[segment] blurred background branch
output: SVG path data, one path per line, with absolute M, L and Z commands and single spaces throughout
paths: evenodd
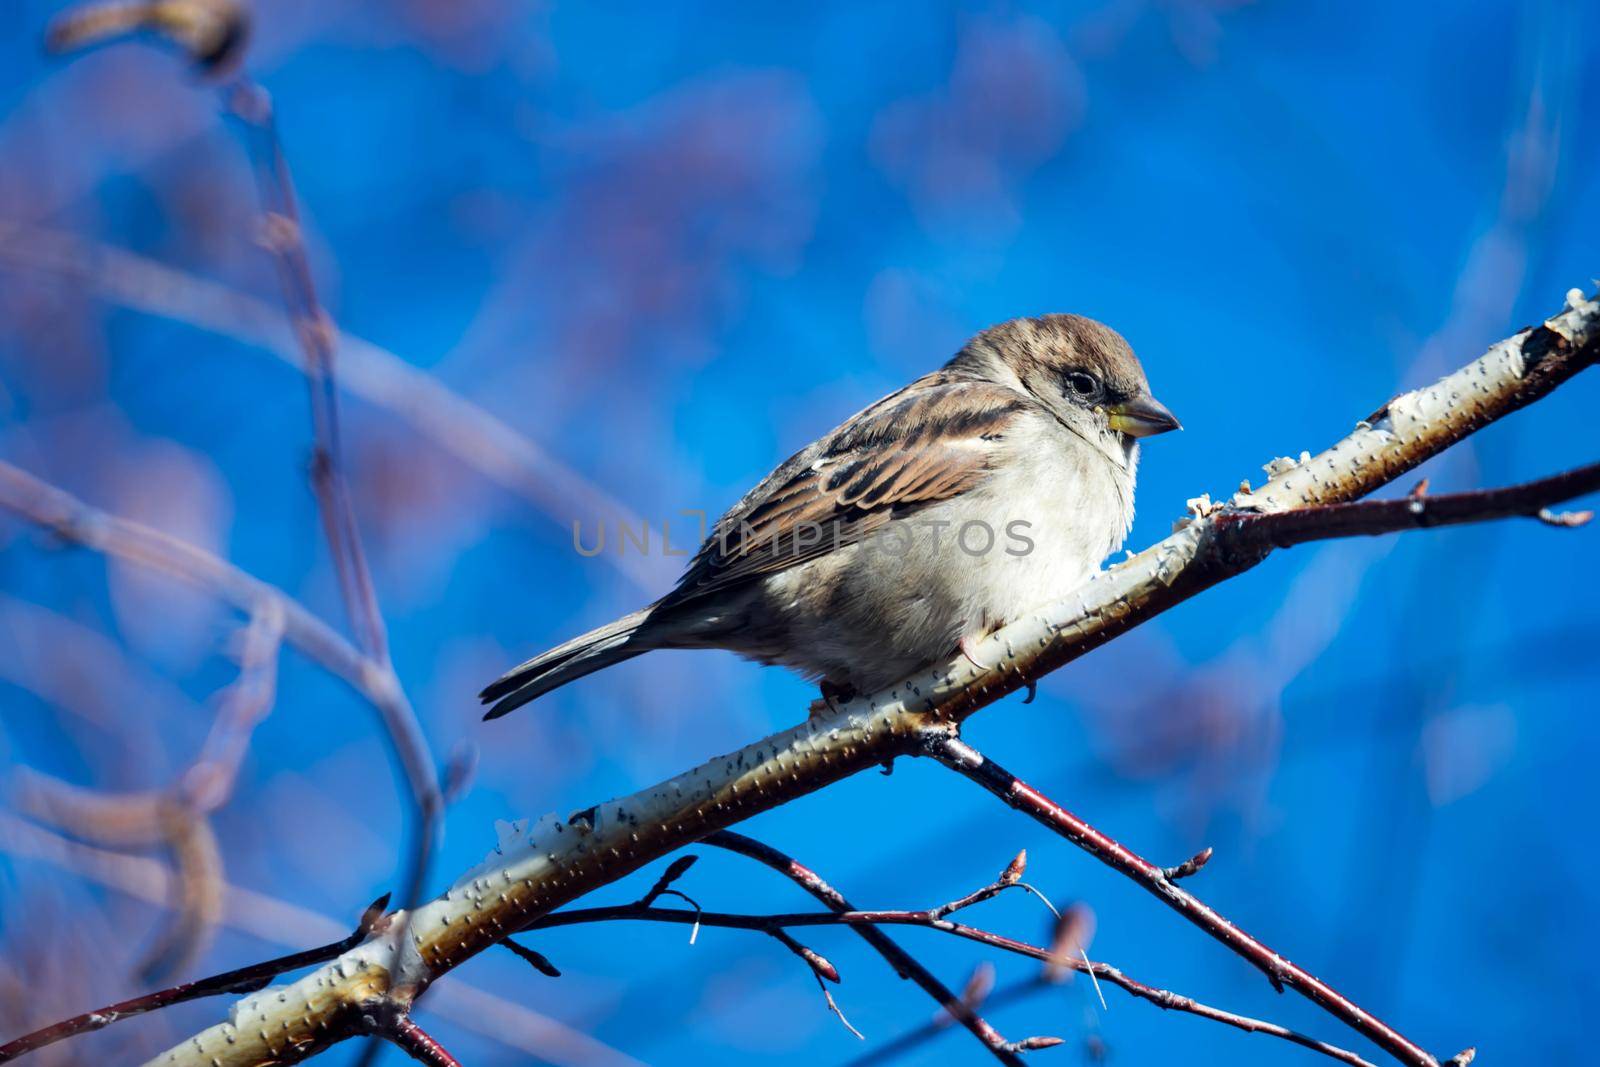
M 451 391 L 434 377 L 367 339 L 341 332 L 337 344 L 339 359 L 337 386 L 407 422 L 439 448 L 526 500 L 565 532 L 576 515 L 603 517 L 634 531 L 647 524 L 632 509 L 487 410 Z M 281 312 L 266 301 L 121 249 L 90 243 L 68 234 L 17 225 L 0 218 L 0 259 L 17 272 L 47 275 L 117 305 L 190 325 L 244 343 L 249 351 L 273 356 L 300 370 L 307 365 Z M 656 592 L 676 576 L 676 567 L 665 556 L 608 552 L 595 558 L 618 570 L 643 592 Z
M 426 1012 L 491 1040 L 497 1046 L 567 1067 L 594 1064 L 610 1067 L 638 1067 L 638 1061 L 573 1028 L 509 999 L 454 978 L 439 984 L 429 999 Z M 168 887 L 181 876 L 158 861 L 102 849 L 76 842 L 11 816 L 0 814 L 0 845 L 11 855 L 35 859 L 162 908 L 169 903 Z M 224 883 L 222 922 L 270 946 L 290 947 L 322 941 L 339 942 L 349 931 L 338 921 L 276 898 Z

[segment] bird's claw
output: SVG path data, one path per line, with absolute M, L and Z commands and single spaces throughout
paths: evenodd
M 810 704 L 808 718 L 813 720 L 828 714 L 837 714 L 839 710 L 834 699 L 849 701 L 856 696 L 854 689 L 847 685 L 839 685 L 823 679 L 819 686 L 821 696 Z

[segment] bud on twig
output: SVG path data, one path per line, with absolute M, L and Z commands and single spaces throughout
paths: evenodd
M 796 951 L 811 967 L 816 974 L 830 982 L 837 984 L 842 980 L 835 966 L 825 957 L 806 946 L 800 944 Z
M 1163 874 L 1167 881 L 1174 882 L 1194 875 L 1208 863 L 1213 854 L 1213 848 L 1208 846 L 1194 856 L 1180 864 L 1163 870 Z
M 362 939 L 369 935 L 377 925 L 379 921 L 386 913 L 392 894 L 386 893 L 375 900 L 364 912 L 358 923 L 356 934 Z
M 545 955 L 508 938 L 500 943 L 516 954 L 536 970 L 549 977 L 556 978 L 561 977 L 561 973 Z

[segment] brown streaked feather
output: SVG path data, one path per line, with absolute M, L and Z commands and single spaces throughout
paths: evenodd
M 660 605 L 680 604 L 734 584 L 787 569 L 842 546 L 859 542 L 891 519 L 964 493 L 982 482 L 996 458 L 997 444 L 1011 422 L 1035 404 L 1013 389 L 945 371 L 933 373 L 869 407 L 824 438 L 789 459 L 720 519 L 673 592 Z M 797 532 L 820 527 L 823 533 L 814 544 L 796 545 Z

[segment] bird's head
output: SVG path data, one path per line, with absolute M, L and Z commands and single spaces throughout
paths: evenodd
M 971 339 L 950 365 L 976 371 L 993 380 L 1015 385 L 1028 393 L 1072 431 L 1130 470 L 1134 464 L 1140 438 L 1182 428 L 1171 412 L 1152 395 L 1143 368 L 1127 342 L 1113 330 L 1092 319 L 1070 314 L 1052 314 L 1039 317 L 1014 319 L 986 329 Z

